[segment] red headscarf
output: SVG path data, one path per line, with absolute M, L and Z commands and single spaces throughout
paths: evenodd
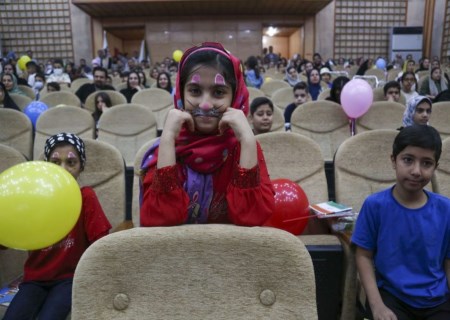
M 226 130 L 222 135 L 203 135 L 196 132 L 190 132 L 187 128 L 183 127 L 175 143 L 177 161 L 187 165 L 195 171 L 202 173 L 211 173 L 217 170 L 226 160 L 228 155 L 236 145 L 237 142 L 234 133 L 231 129 Z M 198 46 L 188 49 L 183 55 L 179 64 L 179 68 L 176 84 L 176 92 L 174 98 L 175 108 L 184 109 L 183 103 L 181 95 L 183 89 L 180 85 L 180 75 L 187 61 L 196 53 L 202 51 L 213 51 L 224 56 L 232 62 L 236 86 L 232 102 L 230 107 L 241 110 L 247 115 L 249 108 L 249 94 L 245 82 L 240 60 L 225 50 L 221 44 L 212 42 L 207 42 Z M 157 159 L 159 142 L 148 151 L 143 160 L 142 169 L 148 169 L 157 164 Z

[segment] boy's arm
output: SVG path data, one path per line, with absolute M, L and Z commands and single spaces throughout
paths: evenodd
M 373 255 L 372 251 L 367 250 L 357 246 L 356 253 L 356 263 L 361 282 L 364 289 L 369 302 L 373 317 L 374 320 L 397 320 L 397 318 L 393 312 L 385 305 L 380 295 L 376 282 L 374 269 L 373 264 Z
M 444 267 L 445 265 L 445 271 L 447 279 L 448 286 L 450 289 L 450 259 L 447 258 L 445 261 Z

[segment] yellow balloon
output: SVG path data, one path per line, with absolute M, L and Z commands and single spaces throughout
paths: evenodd
M 44 248 L 56 243 L 65 237 L 72 229 L 79 218 L 82 202 L 80 187 L 74 177 L 67 171 L 61 167 L 48 162 L 38 161 L 28 161 L 14 166 L 4 171 L 0 176 L 0 244 L 7 247 L 24 250 L 34 250 Z
M 25 70 L 26 69 L 26 65 L 30 60 L 31 62 L 31 58 L 29 56 L 25 55 L 23 56 L 21 56 L 17 62 L 19 67 L 21 70 Z
M 179 62 L 181 60 L 183 53 L 181 50 L 175 50 L 173 53 L 173 58 L 175 62 Z
M 269 82 L 273 79 L 270 77 L 266 77 L 265 80 L 267 82 Z

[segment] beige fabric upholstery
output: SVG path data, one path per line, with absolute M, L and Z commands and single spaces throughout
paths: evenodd
M 247 88 L 249 92 L 249 103 L 250 105 L 254 98 L 259 97 L 265 97 L 265 93 L 260 90 L 256 88 L 252 87 L 247 87 Z
M 12 147 L 20 152 L 28 159 L 32 159 L 33 153 L 33 127 L 29 118 L 23 113 L 16 110 L 0 108 L 0 143 Z
M 280 319 L 317 320 L 314 273 L 311 258 L 303 243 L 293 235 L 274 228 L 250 228 L 227 225 L 186 225 L 175 227 L 136 228 L 112 234 L 97 241 L 83 255 L 76 270 L 73 287 L 72 319 L 219 319 Z
M 372 69 L 374 68 L 366 70 L 365 74 L 366 76 L 370 76 L 372 75 L 377 77 L 378 79 L 378 81 L 385 81 L 386 79 L 385 73 L 384 70 L 378 69 Z
M 150 89 L 145 89 L 138 92 L 132 97 L 132 103 L 140 104 L 145 106 L 151 109 L 155 116 L 158 130 L 162 130 L 169 110 L 174 107 L 173 103 L 173 98 L 170 93 L 165 90 L 157 88 L 148 88 Z
M 322 91 L 319 95 L 317 99 L 318 100 L 326 100 L 330 95 L 331 89 L 326 89 Z
M 87 83 L 93 83 L 93 81 L 87 78 L 78 78 L 71 82 L 70 90 L 74 93 L 83 85 Z
M 294 102 L 294 98 L 293 87 L 288 87 L 280 88 L 273 93 L 271 99 L 274 104 L 284 111 L 285 108 L 290 104 Z
M 111 100 L 112 106 L 128 103 L 124 95 L 119 92 L 111 90 L 99 90 L 101 91 L 96 91 L 92 93 L 86 98 L 85 105 L 84 107 L 89 111 L 91 112 L 91 113 L 95 111 L 95 97 L 99 92 L 103 92 L 107 93 Z
M 429 122 L 430 125 L 434 127 L 438 130 L 440 134 L 442 139 L 444 139 L 450 136 L 450 101 L 441 102 L 433 103 L 432 108 L 432 113 Z
M 322 153 L 317 143 L 308 137 L 299 134 L 288 132 L 271 132 L 255 136 L 262 148 L 270 176 L 271 180 L 282 178 L 289 179 L 299 184 L 305 192 L 310 203 L 320 202 L 328 200 L 328 195 L 326 178 L 324 168 L 324 163 Z
M 121 152 L 125 160 L 127 167 L 133 167 L 136 153 L 143 144 L 149 140 L 157 137 L 156 120 L 151 110 L 144 106 L 136 104 L 123 104 L 112 107 L 101 115 L 98 125 L 98 140 L 112 144 Z
M 40 98 L 40 101 L 45 104 L 50 108 L 52 108 L 61 105 L 68 106 L 81 107 L 81 103 L 79 98 L 73 93 L 70 91 L 58 91 L 56 92 L 52 92 L 45 95 Z
M 402 119 L 405 108 L 405 106 L 399 103 L 386 101 L 378 101 L 373 103 L 369 110 L 361 117 L 357 119 L 357 133 L 377 129 L 396 129 L 402 126 Z
M 335 192 L 337 201 L 353 207 L 355 212 L 359 212 L 363 202 L 366 197 L 373 193 L 393 185 L 395 182 L 395 172 L 392 167 L 390 156 L 392 152 L 392 145 L 395 137 L 399 132 L 395 130 L 380 129 L 360 133 L 346 140 L 337 150 L 334 162 L 335 168 Z
M 263 91 L 267 97 L 271 98 L 274 92 L 282 88 L 291 88 L 291 87 L 286 81 L 280 80 L 272 79 L 269 81 L 265 81 L 261 87 L 261 91 Z
M 119 82 L 121 83 L 116 83 L 118 84 L 114 85 L 114 87 L 118 92 L 122 90 L 123 89 L 127 88 L 127 82 Z
M 34 90 L 30 87 L 26 85 L 18 85 L 19 89 L 23 91 L 30 99 L 35 100 L 36 98 L 36 96 Z
M 135 226 L 140 226 L 140 205 L 139 201 L 140 193 L 140 189 L 139 184 L 141 172 L 140 173 L 140 168 L 144 155 L 157 140 L 157 138 L 154 138 L 143 145 L 137 152 L 134 161 L 133 189 L 132 194 L 132 221 Z
M 374 102 L 379 101 L 387 101 L 384 94 L 384 89 L 383 87 L 373 88 L 373 100 Z M 405 107 L 406 105 L 406 99 L 402 92 L 401 94 L 400 92 L 400 96 L 399 103 Z
M 17 106 L 23 111 L 33 100 L 27 96 L 19 94 L 10 94 L 10 96 Z
M 331 101 L 322 100 L 308 102 L 297 107 L 292 114 L 291 119 L 291 128 L 292 132 L 300 133 L 309 137 L 316 141 L 320 145 L 325 161 L 332 161 L 335 152 L 339 145 L 350 136 L 350 132 L 348 118 L 340 105 Z
M 119 150 L 108 143 L 87 138 L 83 138 L 86 149 L 86 165 L 78 180 L 80 187 L 85 186 L 89 186 L 93 188 L 100 202 L 105 214 L 112 226 L 112 232 L 116 228 L 125 220 L 126 208 L 125 173 L 125 166 L 123 158 Z M 39 157 L 40 161 L 45 158 L 42 152 Z
M 36 126 L 34 142 L 34 158 L 38 157 L 43 152 L 44 148 L 45 142 L 49 136 L 62 132 L 68 132 L 76 134 L 82 138 L 82 139 L 95 137 L 95 122 L 90 112 L 79 107 L 71 106 L 63 106 L 65 107 L 52 108 L 41 114 L 37 121 Z
M 439 161 L 439 165 L 435 171 L 432 181 L 433 191 L 441 194 L 447 197 L 450 197 L 450 138 L 445 138 L 442 143 L 442 152 L 441 157 Z

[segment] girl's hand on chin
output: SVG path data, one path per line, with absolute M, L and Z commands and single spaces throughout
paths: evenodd
M 179 134 L 183 125 L 186 124 L 187 127 L 192 133 L 195 129 L 194 121 L 190 113 L 186 112 L 176 109 L 171 109 L 168 114 L 166 120 L 163 130 L 162 137 L 167 138 L 175 139 Z
M 231 127 L 235 134 L 236 138 L 240 141 L 246 138 L 254 136 L 247 119 L 244 113 L 240 110 L 232 108 L 228 108 L 223 114 L 219 123 L 218 130 L 221 135 L 228 127 Z

